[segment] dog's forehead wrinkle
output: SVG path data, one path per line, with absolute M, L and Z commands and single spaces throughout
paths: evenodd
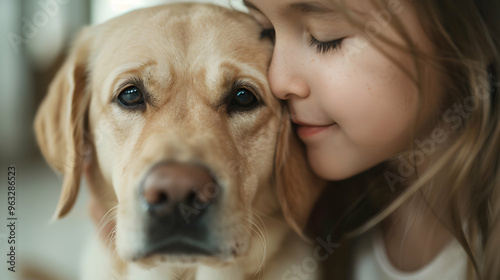
M 220 85 L 220 81 L 215 80 L 211 81 L 206 80 L 207 72 L 205 66 L 201 66 L 194 72 L 171 70 L 172 75 L 175 76 L 170 78 L 171 82 L 167 85 L 161 82 L 161 76 L 156 75 L 150 79 L 152 82 L 146 85 L 151 87 L 151 91 L 158 100 L 156 111 L 152 117 L 159 115 L 185 123 L 192 123 L 197 124 L 204 123 L 205 125 L 213 121 L 221 122 L 221 118 L 216 118 L 220 113 L 214 104 L 226 90 Z

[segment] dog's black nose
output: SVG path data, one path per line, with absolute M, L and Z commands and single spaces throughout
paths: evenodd
M 145 217 L 146 243 L 147 248 L 145 254 L 161 253 L 166 254 L 197 254 L 210 255 L 216 253 L 215 245 L 209 240 L 208 227 L 209 217 L 213 205 L 216 201 L 219 194 L 219 188 L 214 179 L 206 169 L 196 165 L 176 163 L 162 163 L 154 167 L 146 176 L 140 189 Z

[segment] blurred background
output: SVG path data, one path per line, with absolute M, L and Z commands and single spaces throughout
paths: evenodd
M 36 110 L 46 93 L 49 83 L 64 60 L 67 49 L 79 29 L 83 26 L 101 23 L 110 18 L 137 8 L 173 2 L 184 2 L 177 0 L 0 0 L 0 140 L 0 280 L 28 279 L 32 280 L 49 279 L 77 279 L 83 248 L 87 245 L 95 230 L 87 215 L 87 191 L 83 184 L 77 203 L 69 215 L 63 219 L 54 222 L 50 221 L 59 197 L 62 178 L 49 168 L 41 156 L 35 140 L 32 125 Z M 7 226 L 7 168 L 11 165 L 16 166 L 16 194 L 16 273 L 8 271 L 7 255 L 9 230 Z M 241 0 L 198 0 L 194 2 L 208 2 L 230 7 L 240 10 L 245 10 Z

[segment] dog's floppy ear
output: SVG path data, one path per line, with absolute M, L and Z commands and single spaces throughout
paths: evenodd
M 85 120 L 90 98 L 85 92 L 87 59 L 91 41 L 88 29 L 84 29 L 79 34 L 66 60 L 50 85 L 49 90 L 36 115 L 34 124 L 35 132 L 42 154 L 51 167 L 63 175 L 63 181 L 62 190 L 54 218 L 61 218 L 70 211 L 76 199 L 79 187 L 85 155 L 84 138 Z
M 303 234 L 303 230 L 307 223 L 310 214 L 316 201 L 326 185 L 326 181 L 322 180 L 314 174 L 309 166 L 303 145 L 293 131 L 288 112 L 283 105 L 283 112 L 281 115 L 281 121 L 275 158 L 275 175 L 277 186 L 277 193 L 280 204 L 287 222 L 301 237 L 305 238 Z

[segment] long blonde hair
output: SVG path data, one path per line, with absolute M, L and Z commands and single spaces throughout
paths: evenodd
M 433 139 L 430 133 L 446 128 L 448 139 L 443 143 L 438 141 L 434 150 L 426 155 L 428 160 L 424 172 L 407 181 L 397 170 L 397 162 L 406 158 L 417 171 L 416 155 L 424 153 L 414 143 L 413 148 L 384 163 L 384 172 L 371 182 L 370 190 L 379 189 L 389 180 L 392 188 L 400 187 L 378 213 L 352 231 L 352 236 L 366 231 L 386 218 L 402 205 L 418 197 L 419 205 L 414 211 L 431 211 L 459 242 L 469 257 L 468 279 L 500 279 L 500 95 L 499 85 L 500 55 L 500 1 L 482 0 L 426 0 L 414 1 L 402 0 L 414 6 L 423 29 L 435 47 L 435 53 L 430 56 L 419 51 L 405 33 L 400 20 L 394 19 L 391 23 L 406 41 L 405 50 L 412 55 L 417 66 L 426 63 L 442 73 L 444 103 L 439 105 L 437 117 L 432 125 L 436 130 L 429 130 L 428 139 Z M 365 26 L 342 1 L 333 1 L 351 23 L 359 27 Z M 389 1 L 372 1 L 375 7 L 385 7 Z M 418 77 L 416 81 L 420 90 L 424 77 Z M 426 104 L 422 100 L 426 94 L 420 93 L 420 104 Z M 381 35 L 379 40 L 386 40 Z

